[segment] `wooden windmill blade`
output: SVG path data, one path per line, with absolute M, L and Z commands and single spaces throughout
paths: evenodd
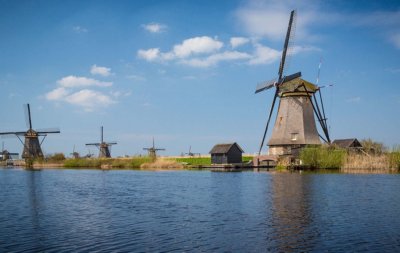
M 26 134 L 26 131 L 21 131 L 19 132 L 0 132 L 0 135 L 4 136 L 8 136 L 15 135 L 22 136 Z
M 276 87 L 274 97 L 271 105 L 269 114 L 268 118 L 262 139 L 259 150 L 258 154 L 260 155 L 263 146 L 270 122 L 271 118 L 279 92 L 279 84 L 280 86 L 283 82 L 285 80 L 281 77 L 283 77 L 284 67 L 285 67 L 286 55 L 288 50 L 289 42 L 291 35 L 292 26 L 295 14 L 295 13 L 294 9 L 293 11 L 292 9 L 290 17 L 287 31 L 283 50 L 279 68 L 278 73 L 278 82 L 272 85 L 271 83 L 264 85 L 264 89 L 262 86 L 258 89 L 256 89 L 256 93 L 266 90 L 273 87 L 274 86 Z
M 84 145 L 88 146 L 98 146 L 102 144 L 100 143 L 88 143 Z
M 32 124 L 31 115 L 29 102 L 28 104 L 24 104 L 23 106 L 25 115 L 25 122 L 28 129 L 32 129 Z

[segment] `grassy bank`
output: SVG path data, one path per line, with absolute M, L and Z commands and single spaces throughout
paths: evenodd
M 63 163 L 64 167 L 71 168 L 128 168 L 135 169 L 140 168 L 141 165 L 145 163 L 149 163 L 153 160 L 149 157 L 134 157 L 132 158 L 92 158 L 88 159 L 84 158 L 74 159 L 65 159 Z

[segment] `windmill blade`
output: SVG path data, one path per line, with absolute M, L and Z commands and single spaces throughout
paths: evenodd
M 24 107 L 25 117 L 26 126 L 30 129 L 32 129 L 32 123 L 31 118 L 30 105 L 28 104 L 24 104 L 23 107 Z
M 266 82 L 261 83 L 257 85 L 255 93 L 258 93 L 262 91 L 267 90 L 275 86 L 276 86 L 277 82 L 277 79 L 275 78 Z
M 153 148 L 143 148 L 143 150 L 151 150 Z
M 117 142 L 108 142 L 105 144 L 110 145 L 117 145 Z
M 156 151 L 165 151 L 167 149 L 161 148 L 155 148 Z
M 272 104 L 270 110 L 269 115 L 266 126 L 263 136 L 262 141 L 260 146 L 258 155 L 262 154 L 261 153 L 262 147 L 263 147 L 266 136 L 268 129 L 272 114 L 275 104 L 277 96 L 278 96 L 278 90 L 277 88 L 272 102 Z
M 55 127 L 53 128 L 47 128 L 37 129 L 36 132 L 39 133 L 60 133 L 60 129 Z
M 291 13 L 288 28 L 286 36 L 283 51 L 278 74 L 279 76 L 279 80 L 283 79 L 282 78 L 285 65 L 287 50 L 288 52 L 289 41 L 290 39 L 292 26 L 295 14 L 295 10 L 292 10 Z
M 89 144 L 84 144 L 87 146 L 98 146 L 102 143 L 87 143 Z
M 279 82 L 279 86 L 280 85 L 287 82 L 291 81 L 297 78 L 301 77 L 301 72 L 296 72 L 298 73 L 295 73 L 291 75 L 283 77 L 283 79 Z
M 11 137 L 15 135 L 25 135 L 26 133 L 25 131 L 21 131 L 19 132 L 1 132 L 0 135 L 6 137 Z

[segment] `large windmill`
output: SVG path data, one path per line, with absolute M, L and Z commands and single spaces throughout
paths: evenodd
M 275 87 L 275 94 L 273 99 L 264 133 L 259 150 L 259 155 L 261 154 L 268 128 L 274 108 L 276 100 L 279 96 L 280 99 L 275 123 L 270 140 L 268 141 L 269 151 L 269 155 L 288 155 L 292 154 L 293 149 L 304 147 L 306 145 L 317 145 L 321 144 L 320 138 L 329 143 L 330 141 L 326 119 L 324 110 L 320 110 L 315 94 L 319 91 L 320 101 L 323 107 L 320 90 L 318 86 L 301 78 L 301 71 L 287 76 L 284 75 L 285 61 L 290 39 L 293 34 L 292 29 L 296 11 L 292 11 L 291 13 L 288 27 L 277 78 L 261 84 L 257 86 L 255 93 L 270 89 Z M 314 115 L 315 114 L 321 126 L 324 137 L 318 133 Z
M 1 132 L 0 135 L 13 135 L 17 136 L 19 140 L 20 140 L 24 147 L 22 155 L 22 158 L 27 159 L 44 158 L 41 146 L 47 135 L 53 133 L 60 133 L 60 130 L 56 129 L 40 130 L 34 130 L 32 127 L 32 121 L 31 119 L 30 104 L 24 105 L 27 125 L 28 129 L 27 131 L 11 132 Z M 21 136 L 24 136 L 25 138 L 24 142 L 22 141 Z M 39 136 L 43 137 L 39 143 Z
M 163 148 L 157 148 L 155 147 L 154 138 L 153 139 L 152 147 L 147 148 L 143 148 L 143 150 L 147 150 L 148 152 L 148 156 L 155 160 L 156 159 L 156 155 L 157 151 L 165 151 L 165 149 Z
M 101 139 L 100 143 L 89 143 L 85 145 L 88 146 L 95 146 L 99 149 L 99 153 L 98 157 L 101 158 L 110 158 L 111 156 L 111 146 L 118 144 L 115 142 L 104 142 L 103 135 L 103 126 L 101 126 Z

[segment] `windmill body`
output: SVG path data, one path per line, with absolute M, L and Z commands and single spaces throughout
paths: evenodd
M 60 133 L 59 129 L 47 130 L 34 130 L 32 127 L 32 122 L 30 110 L 30 104 L 25 105 L 26 119 L 27 124 L 29 129 L 25 132 L 26 131 L 14 132 L 4 132 L 0 133 L 0 135 L 14 135 L 18 137 L 21 142 L 24 146 L 23 152 L 22 154 L 22 158 L 27 159 L 31 159 L 42 158 L 44 157 L 41 146 L 42 143 L 48 134 L 55 133 Z M 25 139 L 23 143 L 19 136 L 24 136 Z M 41 142 L 39 140 L 39 136 L 42 136 L 43 138 Z
M 152 147 L 147 148 L 143 148 L 143 150 L 147 150 L 148 152 L 148 156 L 154 160 L 155 160 L 157 155 L 157 151 L 165 151 L 165 149 L 163 148 L 157 148 L 155 147 L 154 138 L 153 139 L 153 143 Z
M 290 39 L 292 35 L 292 28 L 295 15 L 295 10 L 291 13 L 287 32 L 278 73 L 278 78 L 268 82 L 260 84 L 256 89 L 256 93 L 273 88 L 275 88 L 275 93 L 270 110 L 268 119 L 259 151 L 260 156 L 272 114 L 277 98 L 279 98 L 278 110 L 270 140 L 268 141 L 269 151 L 269 155 L 292 155 L 294 150 L 309 145 L 321 145 L 320 138 L 324 138 L 318 133 L 314 114 L 317 118 L 325 135 L 325 141 L 330 143 L 328 128 L 326 122 L 325 112 L 319 108 L 315 94 L 320 91 L 318 86 L 301 78 L 301 72 L 286 76 L 283 75 L 284 67 Z M 322 104 L 322 97 L 320 92 L 320 98 Z
M 269 151 L 269 155 L 283 155 L 292 153 L 292 148 L 302 147 L 308 145 L 317 145 L 321 144 L 315 120 L 311 97 L 317 89 L 316 86 L 300 78 L 296 78 L 289 83 L 284 85 L 287 87 L 281 87 L 281 93 L 278 95 L 280 99 L 276 119 L 270 140 L 268 141 Z
M 103 126 L 101 126 L 101 141 L 98 143 L 89 143 L 85 145 L 88 146 L 97 146 L 95 147 L 99 148 L 99 153 L 98 157 L 101 158 L 111 158 L 111 154 L 110 149 L 112 145 L 116 145 L 118 143 L 114 142 L 105 142 L 103 139 Z

